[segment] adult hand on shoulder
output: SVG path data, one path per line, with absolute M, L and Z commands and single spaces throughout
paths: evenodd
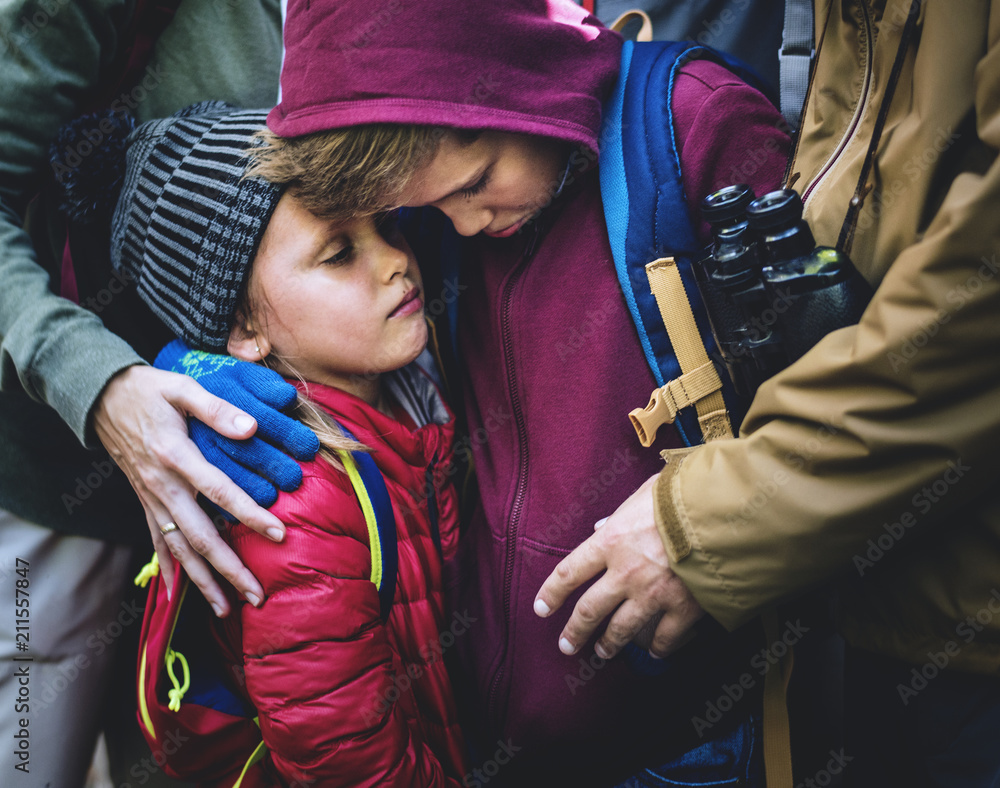
M 661 615 L 649 651 L 657 657 L 665 656 L 687 641 L 691 628 L 704 615 L 704 611 L 670 567 L 668 558 L 655 523 L 652 489 L 655 476 L 646 482 L 605 521 L 599 523 L 594 534 L 559 563 L 541 587 L 534 604 L 536 614 L 545 617 L 558 610 L 573 591 L 601 572 L 606 573 L 581 596 L 560 636 L 559 649 L 567 654 L 574 654 L 593 634 L 604 619 L 611 615 L 607 628 L 594 648 L 600 658 L 610 659 L 653 618 Z
M 257 429 L 256 421 L 243 411 L 204 390 L 197 382 L 183 375 L 135 365 L 118 373 L 106 386 L 95 407 L 92 419 L 96 434 L 113 459 L 125 473 L 143 505 L 165 582 L 170 586 L 173 580 L 171 554 L 176 557 L 219 616 L 229 613 L 229 603 L 207 564 L 214 566 L 251 604 L 258 605 L 263 598 L 263 588 L 218 534 L 213 522 L 196 501 L 198 491 L 233 515 L 250 528 L 278 542 L 284 537 L 284 526 L 278 517 L 261 508 L 220 470 L 207 462 L 188 436 L 187 416 L 194 417 L 223 435 L 236 439 L 248 439 Z M 159 529 L 170 522 L 178 527 L 166 537 Z

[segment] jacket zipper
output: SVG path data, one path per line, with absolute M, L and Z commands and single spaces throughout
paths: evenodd
M 511 328 L 511 311 L 514 288 L 522 275 L 527 263 L 533 255 L 539 234 L 537 219 L 521 259 L 504 288 L 501 313 L 501 333 L 508 386 L 520 450 L 517 483 L 514 500 L 508 522 L 502 605 L 504 620 L 504 630 L 501 657 L 489 691 L 487 711 L 490 718 L 494 719 L 497 695 L 504 673 L 504 664 L 508 651 L 510 620 L 510 601 L 513 576 L 516 541 L 520 517 L 526 493 L 528 448 L 523 412 L 518 391 L 513 361 L 513 344 Z
M 437 490 L 435 476 L 435 468 L 437 460 L 437 452 L 435 451 L 427 467 L 425 474 L 426 496 L 427 512 L 429 520 L 431 535 L 439 556 L 443 561 L 443 547 L 440 533 L 439 512 L 437 498 Z
M 834 167 L 837 161 L 854 137 L 861 120 L 865 113 L 870 99 L 874 52 L 872 24 L 866 3 L 862 0 L 859 4 L 863 15 L 867 39 L 866 66 L 864 84 L 862 90 L 862 94 L 850 125 L 835 151 L 803 193 L 803 201 L 806 208 L 813 193 Z

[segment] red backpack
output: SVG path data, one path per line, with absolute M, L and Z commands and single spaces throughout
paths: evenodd
M 269 788 L 283 783 L 270 769 L 270 760 L 264 760 L 267 749 L 256 721 L 257 713 L 240 689 L 243 677 L 226 666 L 241 662 L 239 653 L 227 662 L 214 634 L 216 620 L 209 605 L 175 560 L 175 576 L 169 600 L 156 555 L 135 580 L 137 585 L 151 584 L 140 637 L 137 680 L 139 725 L 153 753 L 153 761 L 169 776 L 219 788 Z M 338 452 L 368 525 L 372 562 L 371 579 L 378 589 L 382 621 L 387 622 L 395 594 L 398 564 L 398 550 L 395 517 L 384 478 L 369 453 Z M 236 618 L 224 626 L 238 626 Z
M 154 762 L 165 774 L 176 779 L 195 780 L 201 785 L 231 788 L 264 788 L 277 784 L 259 764 L 266 751 L 255 718 L 257 714 L 237 691 L 240 677 L 228 673 L 212 635 L 214 613 L 178 563 L 174 562 L 175 576 L 168 601 L 167 588 L 155 557 L 135 581 L 142 585 L 152 578 L 140 638 L 137 680 L 139 726 L 151 749 Z

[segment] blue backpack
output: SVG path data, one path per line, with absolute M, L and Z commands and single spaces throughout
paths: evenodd
M 676 78 L 681 67 L 692 59 L 703 58 L 719 63 L 753 86 L 760 86 L 753 72 L 726 54 L 689 42 L 625 42 L 618 82 L 604 109 L 601 143 L 600 185 L 609 239 L 617 275 L 647 360 L 658 385 L 645 409 L 632 410 L 630 417 L 644 446 L 650 446 L 660 425 L 674 422 L 687 446 L 733 435 L 731 423 L 738 424 L 750 404 L 738 398 L 726 373 L 719 374 L 712 360 L 718 353 L 706 311 L 693 274 L 692 263 L 703 254 L 686 202 L 671 106 Z

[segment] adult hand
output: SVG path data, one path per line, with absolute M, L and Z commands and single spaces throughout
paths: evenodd
M 284 538 L 284 526 L 278 517 L 260 507 L 221 471 L 207 462 L 188 436 L 187 417 L 194 417 L 222 434 L 235 439 L 248 439 L 257 429 L 255 420 L 239 409 L 204 390 L 197 382 L 183 375 L 134 365 L 113 376 L 98 401 L 92 417 L 96 434 L 113 459 L 125 473 L 143 505 L 165 583 L 172 586 L 173 566 L 170 556 L 174 555 L 220 617 L 230 612 L 226 597 L 209 568 L 209 562 L 255 607 L 263 600 L 263 589 L 219 535 L 214 524 L 196 501 L 198 491 L 252 529 L 278 542 Z M 165 536 L 159 529 L 170 522 L 178 528 Z
M 572 592 L 601 572 L 606 573 L 581 596 L 560 636 L 559 647 L 564 654 L 574 654 L 592 635 L 604 619 L 613 613 L 604 634 L 595 645 L 595 651 L 602 659 L 610 659 L 651 620 L 662 614 L 653 636 L 649 651 L 656 657 L 666 656 L 688 640 L 690 629 L 705 613 L 669 565 L 669 560 L 655 524 L 652 488 L 655 476 L 646 482 L 608 518 L 600 523 L 591 537 L 560 562 L 541 587 L 534 604 L 536 614 L 545 617 L 558 610 Z

